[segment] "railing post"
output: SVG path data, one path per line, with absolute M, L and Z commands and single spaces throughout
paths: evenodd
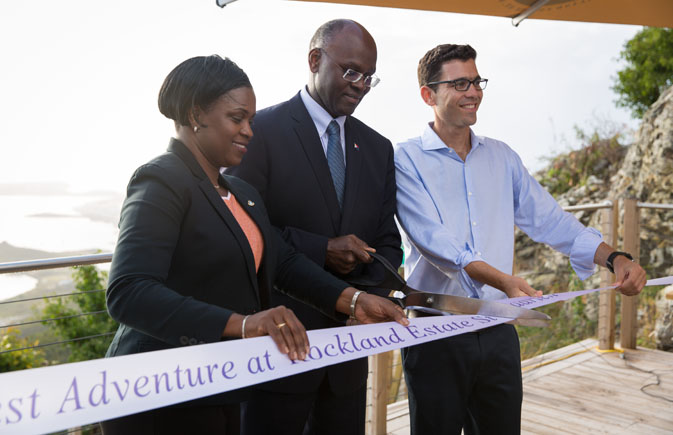
M 635 261 L 639 263 L 640 228 L 639 230 L 639 209 L 635 198 L 624 199 L 624 220 L 623 249 L 627 252 L 631 253 Z M 637 308 L 638 296 L 627 296 L 621 295 L 621 316 L 620 339 L 621 347 L 627 349 L 636 349 L 638 324 L 637 323 Z
M 614 349 L 615 335 L 615 290 L 600 291 L 599 298 L 598 335 L 599 343 L 599 349 L 604 350 L 609 350 Z M 619 202 L 616 198 L 611 209 L 601 209 L 601 230 L 604 237 L 604 241 L 611 246 L 616 246 L 618 239 L 618 224 Z M 601 268 L 600 275 L 601 281 L 600 286 L 605 287 L 614 282 L 614 275 L 609 272 L 606 268 Z
M 388 388 L 390 380 L 391 358 L 393 352 L 385 352 L 372 356 L 373 363 L 372 398 L 372 409 L 371 418 L 370 435 L 385 435 L 387 432 L 387 414 Z

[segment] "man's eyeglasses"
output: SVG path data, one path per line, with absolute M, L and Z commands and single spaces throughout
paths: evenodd
M 427 86 L 441 84 L 445 83 L 449 85 L 454 87 L 458 91 L 466 91 L 469 89 L 470 85 L 474 85 L 477 90 L 483 90 L 487 87 L 488 79 L 478 78 L 471 80 L 464 78 L 454 80 L 442 81 L 431 82 L 427 83 Z
M 320 50 L 335 64 L 344 70 L 343 79 L 354 84 L 362 79 L 365 86 L 370 87 L 374 87 L 380 82 L 380 78 L 375 75 L 366 75 L 350 68 L 345 68 L 332 59 L 327 52 L 323 49 Z

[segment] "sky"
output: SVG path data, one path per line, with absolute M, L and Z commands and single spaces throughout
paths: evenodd
M 368 28 L 378 44 L 377 74 L 382 82 L 367 95 L 354 114 L 395 143 L 419 135 L 433 114 L 420 98 L 416 76 L 417 63 L 426 51 L 441 43 L 469 43 L 478 51 L 477 66 L 481 76 L 489 79 L 474 132 L 502 140 L 516 150 L 529 170 L 536 171 L 545 164 L 542 158 L 578 147 L 573 126 L 589 130 L 609 124 L 638 128 L 626 110 L 615 108 L 616 95 L 610 89 L 619 67 L 618 55 L 625 42 L 641 29 L 637 26 L 528 20 L 515 29 L 508 18 L 278 0 L 240 0 L 220 10 L 213 0 L 119 0 L 112 2 L 72 0 L 57 2 L 5 1 L 0 8 L 0 103 L 0 122 L 4 126 L 0 167 L 0 183 L 26 183 L 46 189 L 64 185 L 74 192 L 105 190 L 123 192 L 134 169 L 164 151 L 175 128 L 157 109 L 157 94 L 165 76 L 179 63 L 192 56 L 215 54 L 230 57 L 248 73 L 257 95 L 258 110 L 290 98 L 305 84 L 308 76 L 307 54 L 309 41 L 317 26 L 333 18 L 351 18 Z

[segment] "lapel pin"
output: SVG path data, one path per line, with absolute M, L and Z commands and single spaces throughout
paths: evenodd
M 355 143 L 354 144 L 354 148 L 356 151 L 359 150 L 359 146 Z
M 248 200 L 247 204 L 250 206 L 254 206 L 255 204 L 253 201 L 249 200 Z

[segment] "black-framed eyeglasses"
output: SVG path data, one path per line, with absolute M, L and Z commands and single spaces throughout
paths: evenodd
M 329 55 L 324 49 L 320 49 L 332 62 L 341 68 L 344 72 L 342 78 L 347 81 L 352 83 L 356 83 L 362 79 L 365 86 L 372 88 L 376 86 L 380 82 L 380 78 L 375 75 L 366 75 L 360 72 L 354 70 L 350 68 L 345 68 L 338 63 L 333 59 Z
M 443 84 L 444 83 L 454 87 L 458 91 L 466 91 L 469 89 L 470 85 L 474 85 L 477 90 L 483 90 L 487 87 L 488 79 L 478 77 L 472 80 L 461 78 L 453 80 L 431 82 L 427 83 L 428 86 L 433 85 Z

